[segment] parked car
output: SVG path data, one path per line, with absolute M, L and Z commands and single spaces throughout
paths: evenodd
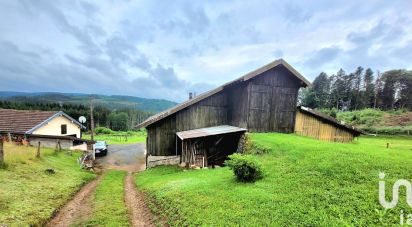
M 95 154 L 98 156 L 103 156 L 107 155 L 108 147 L 108 143 L 107 145 L 106 141 L 96 141 L 95 146 Z

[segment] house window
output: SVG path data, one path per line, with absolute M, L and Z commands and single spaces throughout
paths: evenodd
M 63 135 L 67 134 L 67 125 L 66 124 L 62 124 L 61 127 L 61 134 Z

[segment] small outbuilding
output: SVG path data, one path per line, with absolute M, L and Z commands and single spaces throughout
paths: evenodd
M 322 140 L 334 142 L 344 142 L 342 143 L 351 142 L 355 138 L 364 133 L 363 132 L 350 125 L 347 125 L 330 116 L 306 107 L 298 106 L 295 123 L 295 128 L 294 130 L 296 134 L 310 137 Z
M 238 145 L 242 136 L 247 131 L 246 129 L 227 125 L 223 125 L 219 126 L 196 129 L 178 132 L 176 133 L 177 137 L 177 141 L 176 154 L 178 150 L 177 146 L 181 146 L 181 162 L 203 167 L 207 166 L 222 165 L 226 157 L 238 149 Z

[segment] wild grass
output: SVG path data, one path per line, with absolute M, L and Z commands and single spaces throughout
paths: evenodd
M 396 110 L 384 111 L 377 109 L 365 109 L 361 110 L 342 112 L 337 112 L 336 117 L 338 120 L 343 121 L 348 124 L 353 125 L 367 132 L 375 134 L 398 135 L 412 135 L 412 112 L 402 109 Z M 324 112 L 330 114 L 330 110 L 321 110 Z
M 264 178 L 254 183 L 238 183 L 230 170 L 226 167 L 222 168 L 185 171 L 177 167 L 157 167 L 136 175 L 136 185 L 152 198 L 151 208 L 160 215 L 164 215 L 172 226 L 190 225 L 225 226 L 239 225 L 244 226 L 294 226 L 298 225 L 315 226 L 343 226 L 392 225 L 399 224 L 400 209 L 406 214 L 412 213 L 412 209 L 405 203 L 405 191 L 402 190 L 398 206 L 394 209 L 385 211 L 378 201 L 378 174 L 385 171 L 388 195 L 394 182 L 398 179 L 412 179 L 412 145 L 410 137 L 364 137 L 350 144 L 330 143 L 294 135 L 270 133 L 266 134 L 251 134 L 252 141 L 268 151 L 263 154 L 254 156 L 263 164 Z M 391 143 L 389 149 L 385 148 L 387 143 Z
M 5 142 L 4 145 L 4 157 L 6 165 L 20 164 L 24 164 L 30 161 L 36 160 L 37 147 L 18 145 L 13 144 L 11 143 Z M 54 153 L 54 149 L 48 148 L 41 148 L 40 152 L 40 156 L 42 159 L 42 157 L 50 155 Z
M 124 201 L 124 180 L 127 172 L 122 171 L 118 171 L 112 170 L 106 172 L 103 177 L 100 183 L 97 187 L 94 196 L 92 217 L 84 223 L 79 223 L 79 226 L 129 226 L 129 222 L 127 208 Z
M 6 161 L 9 163 L 6 169 L 0 169 L 0 225 L 15 226 L 42 225 L 51 217 L 56 210 L 68 201 L 71 197 L 81 186 L 95 177 L 92 173 L 81 170 L 77 163 L 77 158 L 79 154 L 75 153 L 71 156 L 63 152 L 56 153 L 51 149 L 42 149 L 43 153 L 40 159 L 34 158 L 32 148 L 23 146 L 19 147 L 6 145 Z M 55 174 L 49 174 L 44 171 L 50 168 L 55 169 Z

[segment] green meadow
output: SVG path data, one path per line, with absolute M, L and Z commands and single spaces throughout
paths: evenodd
M 136 175 L 136 183 L 139 189 L 148 194 L 152 210 L 159 215 L 163 215 L 171 226 L 201 225 L 214 226 L 250 225 L 255 226 L 280 225 L 284 226 L 295 225 L 323 226 L 344 225 L 388 225 L 399 224 L 399 215 L 402 209 L 405 214 L 412 213 L 412 209 L 406 204 L 405 190 L 401 190 L 400 201 L 395 209 L 386 210 L 378 203 L 378 191 L 379 173 L 384 171 L 387 194 L 392 195 L 392 184 L 399 179 L 412 179 L 412 137 L 362 137 L 350 144 L 324 142 L 291 134 L 264 133 L 250 135 L 256 150 L 251 153 L 264 153 L 254 156 L 263 165 L 265 177 L 254 183 L 240 183 L 236 181 L 234 175 L 227 167 L 197 170 L 184 170 L 177 167 L 163 166 L 151 169 Z

